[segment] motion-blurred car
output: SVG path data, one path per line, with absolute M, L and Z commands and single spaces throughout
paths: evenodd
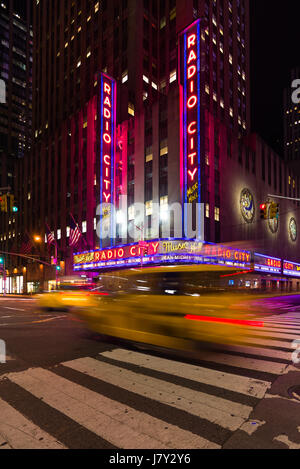
M 65 311 L 67 312 L 75 310 L 79 310 L 83 307 L 89 307 L 91 308 L 99 304 L 95 301 L 95 297 L 106 295 L 106 293 L 101 290 L 101 285 L 100 287 L 93 283 L 86 283 L 84 284 L 60 284 L 59 290 L 56 290 L 38 295 L 37 305 L 39 310 L 46 311 Z
M 250 326 L 260 327 L 262 323 L 252 320 L 249 299 L 254 299 L 249 295 L 239 292 L 227 291 L 225 275 L 235 270 L 217 266 L 199 266 L 168 266 L 130 270 L 102 275 L 101 280 L 104 289 L 109 292 L 109 296 L 104 297 L 91 307 L 82 308 L 78 315 L 85 320 L 91 329 L 102 334 L 137 342 L 178 349 L 193 349 L 199 342 L 225 344 L 243 344 Z

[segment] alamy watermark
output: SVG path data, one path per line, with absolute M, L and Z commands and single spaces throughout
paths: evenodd
M 296 89 L 292 92 L 292 96 L 291 98 L 293 103 L 296 104 L 300 104 L 300 79 L 295 79 L 294 81 L 293 79 L 292 85 L 291 85 L 293 89 Z
M 292 344 L 292 348 L 295 349 L 293 353 L 292 351 L 292 360 L 294 364 L 300 364 L 300 339 L 295 339 Z
M 5 341 L 0 339 L 0 364 L 5 364 L 6 362 L 6 345 Z
M 165 239 L 170 237 L 191 239 L 195 238 L 204 239 L 204 204 L 200 203 L 177 203 L 162 205 L 159 203 L 151 202 L 151 204 L 135 203 L 128 208 L 127 203 L 127 195 L 122 195 L 119 200 L 119 206 L 117 210 L 114 204 L 106 203 L 98 205 L 96 212 L 98 218 L 96 226 L 96 232 L 99 239 L 114 238 L 122 239 L 125 244 L 128 237 L 138 242 L 142 236 L 149 237 L 150 232 L 152 238 L 160 237 Z

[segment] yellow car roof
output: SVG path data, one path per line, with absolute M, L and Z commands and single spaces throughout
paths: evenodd
M 134 268 L 115 270 L 110 272 L 106 272 L 108 276 L 129 275 L 137 275 L 155 273 L 178 272 L 201 272 L 199 271 L 208 272 L 226 272 L 230 273 L 243 271 L 243 268 L 231 267 L 224 265 L 222 265 L 192 264 L 194 265 L 166 265 L 151 267 Z M 101 276 L 105 276 L 106 273 L 101 273 Z

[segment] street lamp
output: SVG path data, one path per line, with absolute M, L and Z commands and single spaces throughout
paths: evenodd
M 41 240 L 41 236 L 37 235 L 34 236 L 34 241 L 40 243 L 42 239 Z

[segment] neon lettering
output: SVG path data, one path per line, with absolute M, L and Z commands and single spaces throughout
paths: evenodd
M 197 131 L 197 129 L 196 128 L 192 129 L 192 126 L 196 126 L 197 125 L 196 121 L 194 121 L 190 123 L 188 127 L 188 133 L 191 134 L 191 135 L 196 133 Z
M 193 167 L 194 163 L 194 159 L 197 154 L 196 152 L 190 154 L 189 153 L 188 158 L 190 158 L 191 164 Z
M 107 143 L 110 144 L 111 142 L 111 136 L 109 134 L 105 133 L 103 136 L 103 140 Z
M 188 174 L 190 175 L 192 182 L 194 179 L 195 173 L 197 172 L 197 168 L 195 168 L 193 172 L 190 170 L 189 169 Z
M 197 35 L 193 34 L 189 36 L 187 40 L 187 45 L 188 49 L 193 45 L 195 45 L 196 37 L 196 36 Z
M 196 60 L 196 58 L 197 58 L 195 53 L 194 50 L 191 50 L 190 55 L 189 53 L 189 57 L 187 63 L 188 65 L 192 60 Z
M 192 66 L 188 67 L 187 73 L 188 79 L 192 78 L 196 73 L 196 66 L 194 65 L 190 65 Z
M 159 246 L 159 242 L 155 243 L 152 243 L 152 248 L 153 246 L 154 253 L 157 253 L 158 247 Z
M 104 197 L 106 202 L 108 202 L 111 196 L 111 194 L 107 194 L 104 192 L 103 191 L 103 195 Z
M 193 95 L 188 99 L 187 104 L 188 108 L 192 109 L 197 103 L 197 97 L 194 95 Z
M 106 108 L 104 108 L 104 112 L 103 113 L 105 118 L 110 119 L 111 115 L 111 112 Z M 108 125 L 108 122 L 105 124 Z
M 111 107 L 111 103 L 109 97 L 107 96 L 104 101 L 103 105 L 105 106 L 106 105 L 110 107 Z
M 109 94 L 110 96 L 111 92 L 111 87 L 108 83 L 104 83 L 104 92 Z

